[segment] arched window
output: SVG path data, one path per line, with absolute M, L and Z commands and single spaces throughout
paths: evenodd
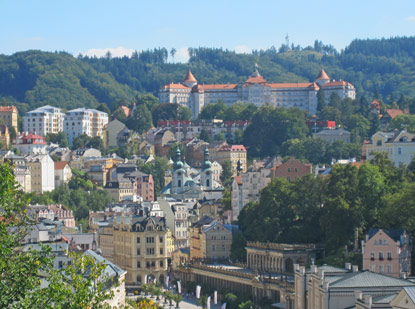
M 206 186 L 209 187 L 210 185 L 210 181 L 208 178 L 206 181 Z
M 179 178 L 178 183 L 178 187 L 181 187 L 181 180 Z

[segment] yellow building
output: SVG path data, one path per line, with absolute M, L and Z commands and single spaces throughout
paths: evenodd
M 242 145 L 226 145 L 219 149 L 220 150 L 216 152 L 216 157 L 212 158 L 213 159 L 217 161 L 218 161 L 222 166 L 225 161 L 229 160 L 232 164 L 232 169 L 234 173 L 234 175 L 236 174 L 236 170 L 238 166 L 238 161 L 240 161 L 242 170 L 242 172 L 246 172 L 247 170 L 247 153 L 246 148 Z
M 140 285 L 144 283 L 159 282 L 163 282 L 167 275 L 167 271 L 168 267 L 171 262 L 171 257 L 174 246 L 174 243 L 170 232 L 167 228 L 164 218 L 156 217 L 124 216 L 118 216 L 114 219 L 113 228 L 113 262 L 127 271 L 126 280 L 126 285 Z
M 3 124 L 8 126 L 9 128 L 12 127 L 15 129 L 15 132 L 18 132 L 18 111 L 16 107 L 17 106 L 0 106 L 0 119 Z

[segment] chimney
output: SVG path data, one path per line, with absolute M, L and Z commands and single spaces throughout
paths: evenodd
M 355 296 L 355 299 L 358 300 L 362 300 L 363 298 L 363 293 L 360 291 L 356 291 L 354 292 Z
M 364 295 L 364 304 L 367 305 L 371 306 L 372 304 L 372 296 L 370 295 Z
M 347 270 L 351 270 L 351 263 L 345 263 L 345 269 Z
M 400 274 L 400 278 L 402 279 L 406 279 L 406 273 L 405 272 L 401 272 Z
M 358 272 L 358 266 L 357 265 L 353 265 L 352 267 L 352 271 L 354 272 Z

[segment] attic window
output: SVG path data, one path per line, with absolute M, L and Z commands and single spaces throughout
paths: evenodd
M 380 140 L 377 141 L 377 146 L 381 146 L 382 145 L 382 141 Z

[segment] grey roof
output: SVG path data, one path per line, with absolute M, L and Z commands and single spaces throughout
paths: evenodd
M 404 289 L 407 294 L 411 299 L 414 304 L 415 302 L 415 287 L 405 287 Z
M 350 132 L 343 129 L 337 129 L 333 130 L 331 129 L 327 129 L 313 134 L 314 135 L 332 135 L 339 136 L 344 135 L 348 135 L 352 134 Z
M 372 302 L 375 304 L 390 304 L 391 301 L 396 297 L 397 293 L 393 293 L 395 294 L 385 295 L 381 296 L 372 298 Z
M 331 287 L 346 288 L 373 287 L 404 287 L 415 286 L 415 283 L 406 280 L 400 279 L 395 278 L 365 270 L 360 272 L 354 272 L 347 274 L 340 279 L 331 283 L 330 285 Z
M 318 266 L 318 270 L 324 270 L 325 275 L 326 274 L 335 273 L 345 273 L 349 272 L 349 270 L 342 268 L 340 268 L 328 265 Z
M 405 232 L 405 230 L 403 229 L 382 229 L 387 235 L 395 241 L 401 241 L 401 237 Z M 381 229 L 376 229 L 372 228 L 368 230 L 369 239 L 370 239 Z
M 99 263 L 103 263 L 107 266 L 105 269 L 105 274 L 109 277 L 117 276 L 118 277 L 126 273 L 126 271 L 122 269 L 108 260 L 99 255 L 93 251 L 92 250 L 88 250 L 83 254 L 91 256 Z

